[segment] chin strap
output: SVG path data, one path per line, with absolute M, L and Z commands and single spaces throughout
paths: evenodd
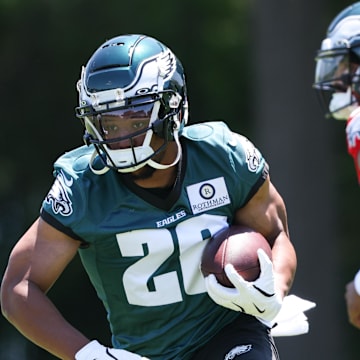
M 179 128 L 178 124 L 175 130 L 174 131 L 174 135 L 173 133 L 175 144 L 176 142 L 177 148 L 177 154 L 175 160 L 170 164 L 162 164 L 154 161 L 154 160 L 151 159 L 146 163 L 150 166 L 156 169 L 166 169 L 175 165 L 178 163 L 181 157 L 182 151 L 182 149 L 179 138 Z
M 176 126 L 174 130 L 173 137 L 174 135 L 174 140 L 177 146 L 177 154 L 175 160 L 170 164 L 162 164 L 155 161 L 151 159 L 142 166 L 148 165 L 156 169 L 163 170 L 161 169 L 166 169 L 175 165 L 178 163 L 181 157 L 182 153 L 182 149 L 179 137 L 180 122 L 176 118 L 175 122 Z M 97 150 L 95 149 L 92 154 L 89 162 L 89 166 L 92 172 L 97 175 L 102 175 L 106 173 L 110 170 L 110 167 L 105 165 L 100 169 L 95 169 L 93 165 L 95 161 L 95 158 L 99 155 Z M 117 170 L 121 173 L 123 171 Z
M 92 172 L 97 175 L 102 175 L 109 171 L 110 169 L 108 166 L 104 165 L 103 168 L 99 169 L 95 169 L 93 166 L 95 159 L 98 155 L 98 153 L 96 149 L 95 149 L 92 154 L 89 162 L 89 166 Z

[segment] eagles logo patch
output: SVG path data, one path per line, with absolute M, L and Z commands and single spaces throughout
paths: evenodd
M 250 344 L 246 345 L 241 345 L 237 346 L 230 350 L 230 352 L 226 354 L 224 360 L 231 360 L 238 356 L 248 352 L 252 350 L 252 345 Z
M 247 167 L 250 172 L 255 172 L 259 169 L 261 161 L 261 156 L 258 150 L 251 141 L 244 137 L 242 137 L 242 143 L 244 150 L 246 158 Z
M 72 203 L 68 195 L 68 192 L 73 183 L 72 177 L 70 180 L 66 178 L 64 172 L 60 171 L 57 176 L 52 187 L 49 192 L 45 199 L 45 203 L 51 204 L 54 214 L 59 214 L 65 216 L 70 216 L 73 212 Z
M 254 146 L 246 149 L 246 162 L 248 166 L 249 171 L 254 172 L 256 172 L 260 165 L 260 158 L 258 153 L 255 147 Z

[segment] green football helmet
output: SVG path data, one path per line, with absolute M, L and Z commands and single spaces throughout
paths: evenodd
M 322 42 L 320 50 L 317 51 L 316 61 L 315 80 L 313 87 L 320 96 L 321 103 L 325 108 L 326 117 L 330 117 L 347 120 L 350 114 L 358 105 L 360 101 L 360 71 L 359 67 L 360 63 L 360 1 L 349 6 L 340 12 L 333 20 L 329 26 L 327 32 L 326 37 Z
M 130 34 L 115 37 L 105 42 L 96 50 L 82 70 L 81 77 L 77 84 L 79 95 L 79 105 L 76 109 L 76 114 L 82 121 L 85 127 L 84 141 L 87 145 L 94 144 L 95 150 L 89 165 L 93 171 L 100 174 L 111 168 L 124 173 L 135 171 L 146 165 L 150 166 L 156 169 L 163 169 L 175 165 L 181 157 L 181 148 L 179 138 L 182 128 L 186 125 L 188 116 L 188 103 L 184 71 L 180 62 L 170 49 L 156 39 L 144 35 Z M 178 149 L 177 156 L 173 163 L 167 165 L 154 161 L 154 156 L 164 150 L 170 141 L 176 141 Z M 154 135 L 162 139 L 162 145 L 153 149 L 151 142 Z M 103 165 L 102 169 L 96 169 L 93 165 L 97 156 L 101 158 Z

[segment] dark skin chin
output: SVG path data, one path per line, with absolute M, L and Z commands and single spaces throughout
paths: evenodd
M 131 179 L 135 182 L 138 180 L 145 180 L 151 178 L 156 170 L 156 169 L 148 165 L 145 165 L 145 166 L 133 172 L 129 173 Z M 153 157 L 153 160 L 159 163 L 163 160 L 166 152 L 166 146 L 165 149 L 161 152 L 157 154 Z M 155 138 L 152 142 L 153 149 L 155 149 L 153 142 L 159 142 L 159 139 L 156 139 L 156 137 L 157 136 L 152 136 Z M 155 144 L 158 146 L 161 144 Z
M 145 180 L 151 178 L 156 170 L 157 169 L 155 169 L 148 165 L 145 165 L 144 167 L 136 171 L 129 174 L 129 177 L 135 182 L 138 180 Z
M 172 166 L 168 168 L 164 169 L 156 169 L 146 164 L 145 166 L 136 171 L 126 174 L 127 177 L 136 184 L 141 187 L 148 188 L 163 188 L 171 186 L 174 182 L 176 177 L 177 166 Z M 173 141 L 169 142 L 164 150 L 152 158 L 155 162 L 163 164 L 171 164 L 175 160 L 178 150 L 176 143 Z M 164 140 L 157 138 L 159 137 L 153 136 L 154 143 L 153 148 L 159 148 L 163 141 Z

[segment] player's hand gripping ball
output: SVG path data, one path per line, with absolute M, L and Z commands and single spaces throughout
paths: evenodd
M 247 281 L 253 281 L 257 279 L 260 273 L 260 265 L 257 250 L 262 248 L 268 256 L 271 261 L 272 255 L 270 245 L 263 235 L 247 227 L 237 225 L 233 225 L 218 232 L 209 240 L 203 251 L 201 265 L 201 271 L 205 277 L 210 274 L 214 274 L 220 284 L 229 287 L 234 287 L 227 277 L 224 269 L 227 264 L 232 264 L 238 274 L 242 276 Z
M 281 309 L 282 301 L 280 294 L 276 292 L 274 271 L 272 262 L 271 249 L 266 239 L 259 233 L 247 228 L 231 226 L 231 227 L 216 234 L 205 247 L 203 255 L 202 270 L 205 277 L 205 285 L 209 296 L 218 305 L 256 317 L 260 320 L 270 324 Z

